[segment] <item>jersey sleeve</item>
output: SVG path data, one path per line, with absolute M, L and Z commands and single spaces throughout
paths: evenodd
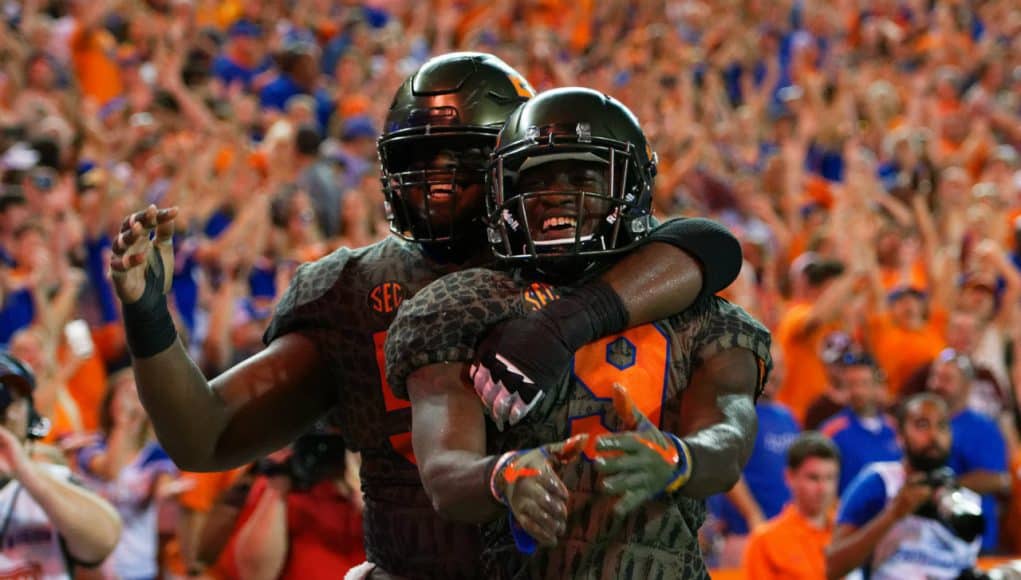
M 522 290 L 508 273 L 478 268 L 449 274 L 432 283 L 402 305 L 388 332 L 385 349 L 388 382 L 396 396 L 407 400 L 406 377 L 419 368 L 432 364 L 450 362 L 468 362 L 474 357 L 476 345 L 490 326 L 506 319 L 523 315 L 524 311 Z
M 765 327 L 741 308 L 723 299 L 716 297 L 710 297 L 697 318 L 698 328 L 693 346 L 698 360 L 704 360 L 729 349 L 743 348 L 752 352 L 756 358 L 759 365 L 759 378 L 754 397 L 758 398 L 772 368 L 772 361 L 770 353 L 771 343 L 771 334 Z
M 881 475 L 875 471 L 866 470 L 853 479 L 844 493 L 837 517 L 837 524 L 847 524 L 860 528 L 876 517 L 883 509 L 887 502 L 886 487 Z
M 330 295 L 348 260 L 351 251 L 346 248 L 342 248 L 316 261 L 303 264 L 298 268 L 293 279 L 276 306 L 273 317 L 263 336 L 263 342 L 267 345 L 279 337 L 292 332 L 323 330 L 329 326 L 330 318 L 329 313 L 335 310 L 335 305 L 331 304 Z

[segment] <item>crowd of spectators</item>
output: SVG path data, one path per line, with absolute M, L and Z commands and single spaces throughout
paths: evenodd
M 1021 323 L 1021 5 L 1012 0 L 430 0 L 6 0 L 0 8 L 0 344 L 31 365 L 37 376 L 36 407 L 53 423 L 47 442 L 117 507 L 132 510 L 124 538 L 150 533 L 159 549 L 118 549 L 179 575 L 200 566 L 205 516 L 232 508 L 219 497 L 237 474 L 181 475 L 166 461 L 134 402 L 119 308 L 103 268 L 122 217 L 151 203 L 180 207 L 171 306 L 179 331 L 208 377 L 258 350 L 274 304 L 298 265 L 343 246 L 360 247 L 388 235 L 374 145 L 397 84 L 430 56 L 454 50 L 492 51 L 523 73 L 538 90 L 570 85 L 594 87 L 616 97 L 637 113 L 660 159 L 653 205 L 658 217 L 708 216 L 728 225 L 744 244 L 746 267 L 725 294 L 772 329 L 777 366 L 770 396 L 759 404 L 760 429 L 755 454 L 733 492 L 712 499 L 702 541 L 715 566 L 741 567 L 747 538 L 781 513 L 791 495 L 784 479 L 787 449 L 801 430 L 820 430 L 838 448 L 840 492 L 871 462 L 900 459 L 902 445 L 889 414 L 906 395 L 929 390 L 945 400 L 952 419 L 952 465 L 962 482 L 981 494 L 988 522 L 982 545 L 986 554 L 1021 554 Z

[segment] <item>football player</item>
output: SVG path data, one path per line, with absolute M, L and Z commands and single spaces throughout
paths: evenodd
M 363 249 L 342 248 L 321 259 L 301 266 L 280 302 L 264 338 L 266 349 L 207 382 L 177 339 L 164 296 L 170 285 L 174 209 L 151 208 L 128 217 L 114 246 L 111 263 L 141 397 L 162 445 L 181 468 L 198 472 L 236 467 L 286 445 L 330 410 L 351 448 L 361 452 L 367 565 L 358 573 L 372 577 L 479 578 L 479 535 L 477 527 L 439 518 L 422 488 L 411 444 L 409 404 L 394 397 L 385 380 L 382 352 L 388 328 L 400 305 L 430 282 L 447 273 L 489 260 L 482 222 L 486 164 L 504 120 L 534 93 L 522 76 L 493 55 L 454 52 L 428 61 L 397 90 L 378 144 L 384 193 L 394 234 Z M 726 231 L 698 230 L 694 236 L 667 227 L 659 243 L 647 245 L 623 261 L 615 276 L 647 291 L 629 297 L 604 280 L 594 281 L 563 331 L 530 328 L 507 333 L 518 336 L 490 348 L 504 361 L 522 358 L 516 344 L 557 344 L 549 350 L 564 353 L 555 364 L 568 369 L 573 344 L 624 328 L 629 322 L 684 309 L 702 292 L 730 282 L 740 265 L 740 252 Z M 701 248 L 725 248 L 710 260 L 699 255 Z M 693 250 L 684 251 L 685 239 L 694 239 Z
M 501 430 L 486 427 L 485 412 L 499 406 L 484 389 L 467 389 L 469 369 L 477 384 L 491 384 L 490 367 L 469 364 L 479 356 L 474 347 L 487 329 L 500 335 L 520 317 L 561 317 L 581 285 L 600 275 L 607 259 L 632 248 L 647 235 L 656 160 L 634 115 L 617 100 L 589 89 L 567 88 L 543 92 L 520 107 L 502 128 L 494 155 L 489 194 L 493 249 L 497 256 L 520 267 L 509 270 L 469 269 L 442 277 L 404 304 L 390 328 L 386 346 L 388 377 L 395 393 L 412 401 L 414 447 L 425 488 L 440 512 L 453 519 L 484 524 L 486 574 L 494 578 L 708 578 L 696 537 L 705 515 L 704 498 L 732 487 L 753 448 L 756 426 L 754 399 L 770 367 L 768 331 L 740 308 L 709 294 L 681 314 L 599 338 L 577 350 L 570 374 L 536 400 L 529 413 Z

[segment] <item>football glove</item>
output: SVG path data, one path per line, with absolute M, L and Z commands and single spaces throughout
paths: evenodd
M 650 499 L 679 490 L 690 479 L 692 467 L 691 454 L 686 444 L 675 435 L 660 430 L 638 409 L 630 398 L 625 387 L 615 383 L 613 397 L 617 415 L 624 421 L 627 431 L 603 435 L 596 442 L 596 449 L 599 455 L 595 460 L 596 468 L 603 476 L 602 491 L 620 497 L 613 510 L 622 517 Z

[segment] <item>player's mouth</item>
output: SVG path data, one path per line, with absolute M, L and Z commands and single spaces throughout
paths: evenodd
M 542 233 L 555 232 L 560 232 L 570 230 L 572 231 L 576 229 L 577 225 L 577 218 L 569 216 L 565 216 L 563 217 L 548 217 L 543 221 L 541 229 Z
M 454 187 L 450 185 L 442 185 L 434 184 L 430 186 L 429 195 L 429 201 L 432 203 L 450 203 L 454 195 Z
M 571 215 L 560 215 L 544 216 L 541 221 L 539 231 L 535 238 L 534 242 L 541 245 L 546 244 L 555 244 L 574 243 L 578 232 L 578 217 L 573 211 Z M 584 234 L 580 237 L 582 242 L 589 240 L 593 236 Z

